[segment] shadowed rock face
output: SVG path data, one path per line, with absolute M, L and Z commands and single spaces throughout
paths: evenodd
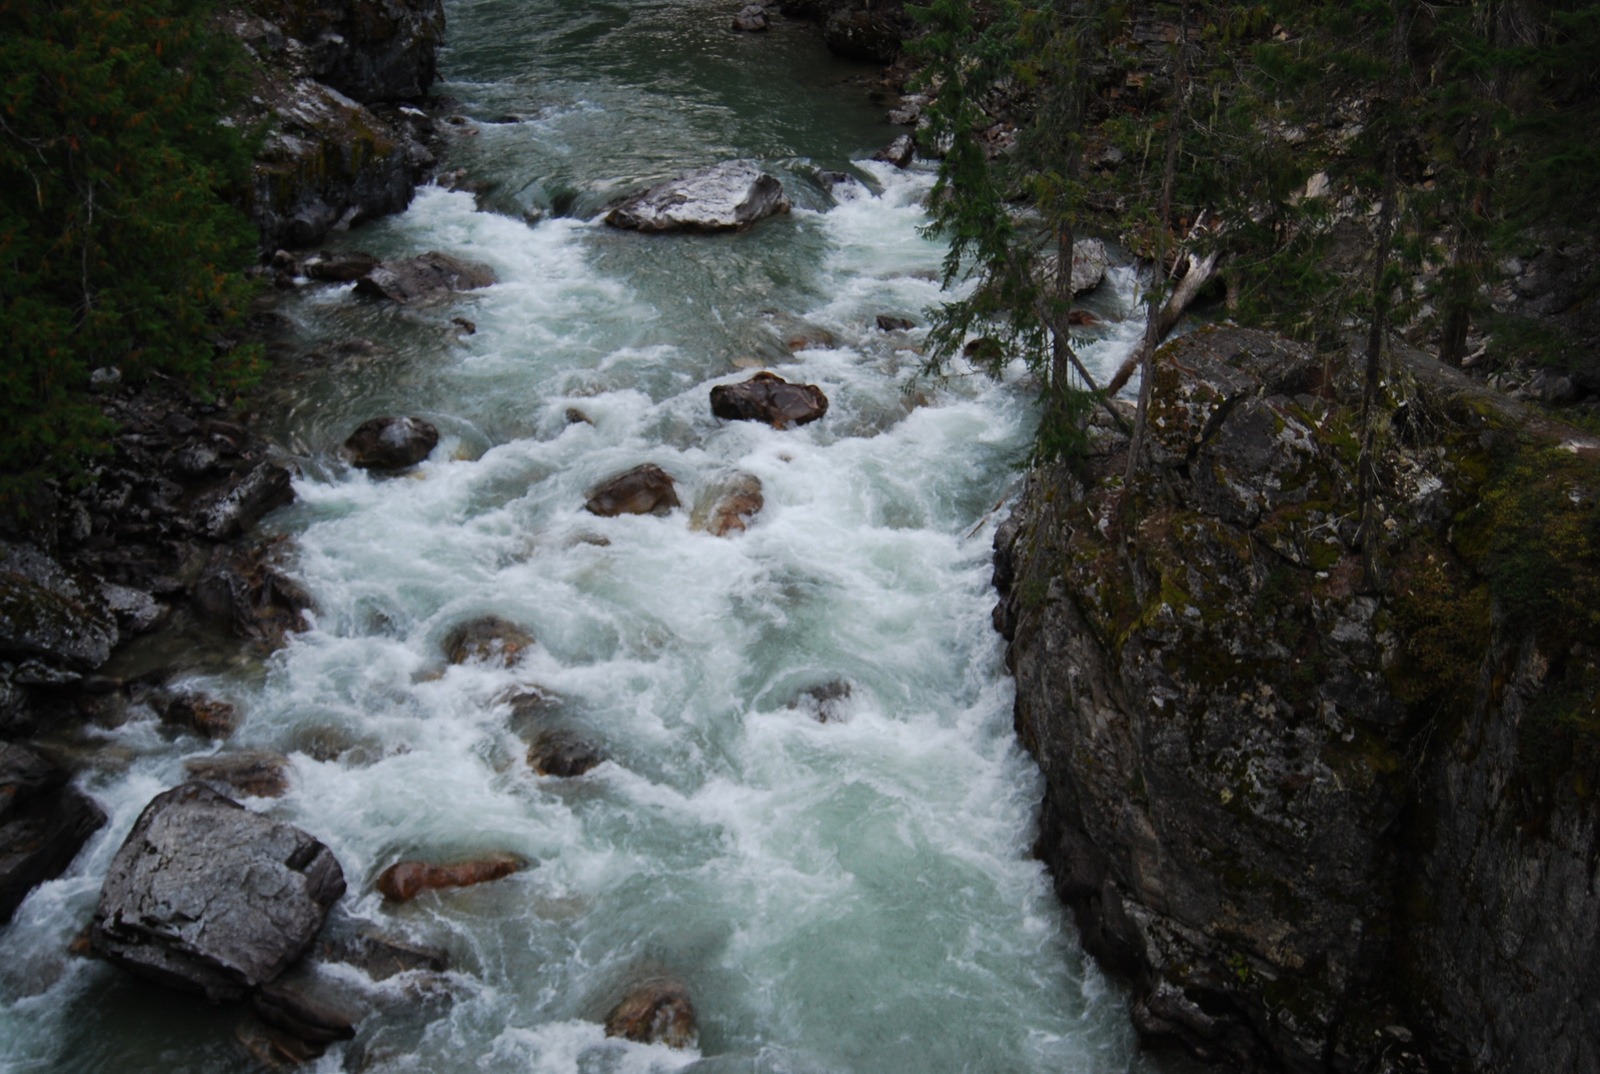
M 793 384 L 771 373 L 764 371 L 739 384 L 714 386 L 710 391 L 711 407 L 714 416 L 728 420 L 747 420 L 764 422 L 778 429 L 807 424 L 824 416 L 828 408 L 828 399 L 816 385 Z
M 1516 622 L 1495 581 L 1533 550 L 1506 533 L 1568 533 L 1600 503 L 1600 475 L 1576 457 L 1532 442 L 1594 452 L 1595 438 L 1560 429 L 1425 359 L 1401 355 L 1411 396 L 1380 443 L 1371 552 L 1379 571 L 1369 576 L 1355 541 L 1358 379 L 1294 343 L 1242 329 L 1204 328 L 1165 347 L 1156 357 L 1147 462 L 1124 489 L 1125 439 L 1100 429 L 1084 471 L 1035 471 L 1021 505 L 996 536 L 997 624 L 1011 641 L 1018 733 L 1047 779 L 1037 850 L 1077 917 L 1086 949 L 1130 981 L 1138 1028 L 1244 1070 L 1600 1070 L 1600 1031 L 1587 1013 L 1600 994 L 1600 901 L 1591 882 L 1599 822 L 1580 757 L 1531 758 L 1538 715 L 1558 704 L 1593 712 L 1598 649 L 1586 612 L 1564 626 L 1554 597 L 1539 619 Z M 1578 586 L 1600 586 L 1594 546 L 1581 543 L 1560 570 Z M 1545 583 L 1523 576 L 1512 596 Z M 1503 505 L 1527 500 L 1529 518 Z
M 331 906 L 346 890 L 341 867 L 328 849 L 304 831 L 251 812 L 199 782 L 189 782 L 155 797 L 142 813 L 109 868 L 90 931 L 93 952 L 137 974 L 173 987 L 201 992 L 213 1002 L 240 999 L 251 989 L 275 979 L 311 945 Z
M 24 746 L 0 742 L 0 924 L 6 923 L 32 888 L 63 873 L 91 834 L 105 824 L 105 814 L 84 795 L 65 785 L 68 778 L 66 770 Z
M 653 464 L 644 464 L 613 478 L 591 493 L 585 505 L 587 511 L 603 517 L 611 517 L 622 514 L 649 514 L 664 515 L 680 505 L 672 477 Z
M 465 862 L 451 865 L 433 865 L 418 861 L 402 861 L 388 867 L 379 877 L 375 887 L 386 899 L 396 902 L 409 901 L 425 890 L 470 886 L 502 878 L 518 871 L 520 865 L 517 860 L 507 857 Z
M 739 160 L 720 163 L 654 186 L 621 202 L 606 215 L 605 222 L 614 227 L 651 232 L 682 231 L 721 231 L 741 228 L 767 216 L 790 212 L 791 204 L 780 182 L 751 161 Z
M 358 293 L 403 303 L 434 298 L 453 292 L 477 289 L 495 284 L 496 277 L 492 269 L 484 264 L 466 261 L 436 250 L 410 259 L 380 263 L 358 280 L 355 288 Z
M 255 0 L 254 9 L 304 44 L 311 76 L 361 103 L 421 100 L 436 77 L 436 52 L 445 35 L 445 16 L 441 0 L 319 0 L 314 5 L 298 0 Z
M 662 976 L 645 980 L 634 986 L 608 1016 L 605 1023 L 607 1036 L 620 1037 L 642 1043 L 660 1043 L 675 1048 L 692 1047 L 697 1039 L 696 1015 L 686 986 L 675 977 Z

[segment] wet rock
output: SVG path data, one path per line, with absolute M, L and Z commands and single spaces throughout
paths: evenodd
M 827 18 L 823 28 L 824 40 L 829 50 L 844 58 L 884 64 L 892 63 L 900 54 L 902 37 L 905 29 L 881 6 L 878 10 L 848 9 L 837 11 Z
M 886 148 L 873 155 L 873 159 L 893 164 L 900 168 L 906 168 L 912 163 L 915 157 L 915 141 L 911 135 L 899 135 Z
M 647 514 L 664 515 L 680 505 L 672 477 L 653 464 L 644 464 L 609 480 L 589 495 L 584 507 L 592 513 L 604 517 L 612 517 L 622 514 Z
M 381 263 L 356 282 L 356 291 L 361 294 L 403 303 L 440 297 L 450 293 L 486 287 L 498 282 L 494 272 L 487 265 L 466 261 L 435 250 L 410 259 Z
M 606 759 L 602 753 L 577 734 L 563 729 L 541 733 L 530 747 L 527 757 L 528 764 L 539 775 L 567 778 L 579 777 Z
M 326 1047 L 313 1044 L 266 1023 L 252 1010 L 241 1017 L 234 1027 L 234 1037 L 245 1051 L 264 1069 L 270 1071 L 283 1071 L 295 1068 L 319 1058 L 326 1054 Z
M 202 619 L 229 630 L 236 636 L 276 646 L 282 644 L 287 634 L 306 627 L 301 613 L 312 606 L 309 596 L 277 564 L 287 543 L 281 539 L 253 549 L 218 547 L 210 556 L 192 590 L 193 607 Z
M 663 975 L 642 981 L 633 987 L 607 1016 L 605 1023 L 606 1035 L 649 1044 L 664 1044 L 673 1048 L 693 1047 L 697 1039 L 697 1026 L 695 1012 L 686 986 L 676 978 Z
M 164 723 L 190 731 L 206 738 L 218 739 L 228 737 L 235 728 L 237 716 L 235 708 L 232 704 L 202 695 L 184 695 L 171 699 L 164 708 L 162 718 Z
M 0 924 L 7 922 L 29 892 L 37 885 L 62 874 L 89 837 L 107 822 L 105 815 L 93 801 L 67 785 L 68 774 L 64 768 L 31 749 L 15 743 L 0 743 Z
M 746 530 L 751 521 L 764 505 L 761 482 L 754 475 L 739 473 L 721 482 L 708 486 L 697 500 L 690 522 L 691 529 L 704 531 L 718 537 Z
M 817 172 L 814 178 L 819 186 L 839 201 L 850 200 L 863 195 L 867 192 L 867 188 L 856 176 L 840 171 L 823 170 Z
M 204 783 L 222 793 L 232 792 L 251 797 L 281 797 L 288 789 L 287 775 L 288 759 L 284 755 L 271 751 L 251 750 L 190 759 L 185 762 L 185 770 L 189 779 Z
M 388 900 L 395 902 L 408 902 L 423 891 L 454 887 L 471 886 L 499 879 L 517 872 L 523 866 L 519 859 L 507 856 L 471 861 L 450 865 L 434 865 L 418 861 L 401 861 L 385 869 L 376 882 L 376 889 Z
M 884 332 L 901 331 L 906 331 L 915 327 L 915 323 L 906 318 L 879 314 L 876 319 L 876 325 L 879 330 Z
M 100 595 L 105 604 L 115 617 L 121 634 L 131 636 L 149 632 L 162 624 L 170 611 L 169 606 L 159 602 L 150 594 L 140 590 L 107 582 L 100 584 Z
M 16 659 L 39 658 L 48 663 L 80 671 L 96 669 L 106 661 L 119 636 L 115 617 L 101 597 L 98 587 L 72 577 L 58 562 L 32 546 L 0 542 L 0 656 Z
M 198 782 L 189 782 L 155 797 L 144 810 L 108 870 L 90 933 L 93 952 L 139 975 L 173 987 L 201 992 L 214 1002 L 240 999 L 250 990 L 275 979 L 311 945 L 332 904 L 346 891 L 342 869 L 328 849 L 304 831 L 253 813 Z
M 727 420 L 747 420 L 764 422 L 778 429 L 807 424 L 824 416 L 828 408 L 828 399 L 816 385 L 792 384 L 769 372 L 758 372 L 748 380 L 737 384 L 714 386 L 710 391 L 711 408 L 714 415 Z
M 321 0 L 313 5 L 291 0 L 258 0 L 252 9 L 269 21 L 269 25 L 298 41 L 312 77 L 361 103 L 422 100 L 437 76 L 436 53 L 444 38 L 445 16 L 441 0 L 395 0 L 377 5 L 356 0 Z
M 335 983 L 307 968 L 295 968 L 257 989 L 251 997 L 251 1006 L 259 1018 L 266 1024 L 312 1046 L 323 1046 L 354 1038 L 356 1027 L 366 1011 L 351 1001 Z
M 284 467 L 261 461 L 235 480 L 197 502 L 192 513 L 194 530 L 214 541 L 231 540 L 249 530 L 268 512 L 293 501 L 292 477 Z
M 841 722 L 847 714 L 847 704 L 853 693 L 853 686 L 846 680 L 835 680 L 811 687 L 801 693 L 788 707 L 805 711 L 820 723 Z
M 471 662 L 495 663 L 508 667 L 517 661 L 523 653 L 535 644 L 533 636 L 515 624 L 493 616 L 487 616 L 459 624 L 445 639 L 444 650 L 451 665 Z
M 764 32 L 770 27 L 766 10 L 761 4 L 748 4 L 733 17 L 732 28 L 739 31 L 750 32 Z
M 449 968 L 449 958 L 444 950 L 388 935 L 368 924 L 357 924 L 347 920 L 336 924 L 330 921 L 318 942 L 316 954 L 321 961 L 341 962 L 359 968 L 375 981 L 382 981 L 401 973 L 420 971 L 443 973 Z
M 565 413 L 565 419 L 568 424 L 585 424 L 593 426 L 594 422 L 589 416 L 580 409 L 573 407 L 567 407 Z
M 397 470 L 412 466 L 424 460 L 438 443 L 439 433 L 433 425 L 418 418 L 385 416 L 368 420 L 358 427 L 344 443 L 344 448 L 354 467 L 372 470 Z
M 358 280 L 372 272 L 381 262 L 373 255 L 361 251 L 338 252 L 323 251 L 304 259 L 299 266 L 302 274 L 312 279 L 324 282 L 346 283 Z
M 651 232 L 682 231 L 710 232 L 743 228 L 767 216 L 790 212 L 791 203 L 779 181 L 748 159 L 720 163 L 651 187 L 622 201 L 605 216 L 606 223 L 614 227 Z

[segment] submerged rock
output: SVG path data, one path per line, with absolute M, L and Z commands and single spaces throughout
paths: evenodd
M 679 231 L 721 231 L 741 228 L 767 216 L 790 212 L 791 203 L 780 182 L 752 161 L 737 160 L 720 163 L 651 187 L 626 199 L 606 214 L 605 223 L 619 228 L 652 232 Z
M 719 537 L 746 530 L 752 519 L 765 506 L 761 481 L 752 474 L 738 473 L 721 482 L 710 485 L 703 491 L 691 513 L 690 528 L 704 531 Z
M 298 828 L 255 814 L 199 782 L 189 782 L 155 797 L 143 811 L 109 868 L 90 931 L 93 952 L 139 975 L 173 987 L 201 992 L 213 1002 L 240 999 L 250 990 L 275 979 L 311 945 L 332 904 L 346 891 L 339 863 L 325 846 Z
M 496 274 L 487 265 L 466 261 L 438 251 L 432 251 L 416 257 L 392 262 L 382 262 L 356 282 L 357 293 L 404 303 L 439 297 L 450 293 L 487 287 L 497 282 Z
M 354 467 L 372 470 L 399 470 L 415 465 L 427 458 L 440 439 L 438 431 L 432 424 L 417 418 L 385 416 L 368 420 L 358 427 L 344 443 L 344 448 Z
M 727 420 L 747 420 L 764 422 L 778 429 L 807 424 L 824 416 L 828 409 L 828 399 L 816 385 L 790 383 L 772 373 L 763 371 L 740 383 L 714 386 L 710 391 L 711 408 L 714 415 Z
M 507 856 L 464 862 L 451 865 L 435 865 L 412 860 L 398 862 L 385 869 L 376 882 L 376 889 L 387 899 L 394 902 L 408 902 L 423 891 L 454 887 L 471 886 L 499 879 L 517 872 L 522 866 L 521 860 Z
M 286 772 L 289 761 L 283 754 L 262 750 L 251 750 L 186 760 L 185 770 L 190 779 L 205 783 L 221 793 L 235 792 L 252 797 L 281 797 L 288 789 Z
M 444 649 L 449 663 L 490 662 L 509 667 L 536 643 L 534 637 L 517 625 L 494 616 L 486 616 L 463 623 L 454 628 L 444 641 Z
M 527 757 L 529 765 L 540 775 L 567 778 L 580 776 L 604 761 L 604 755 L 574 732 L 563 730 L 542 732 L 530 747 Z
M 61 875 L 90 836 L 106 823 L 106 816 L 94 802 L 67 785 L 68 771 L 33 750 L 14 743 L 0 743 L 0 924 L 7 922 L 29 892 L 39 884 Z
M 585 504 L 586 510 L 603 517 L 612 517 L 622 514 L 647 514 L 664 515 L 680 505 L 672 477 L 653 464 L 644 464 L 609 480 L 590 494 Z
M 606 1035 L 648 1044 L 663 1044 L 673 1048 L 693 1047 L 697 1039 L 696 1015 L 686 986 L 680 980 L 670 976 L 656 976 L 635 984 L 605 1019 Z
M 236 708 L 230 703 L 202 695 L 184 695 L 172 699 L 164 708 L 162 716 L 163 722 L 195 733 L 206 738 L 218 739 L 228 737 L 236 727 Z

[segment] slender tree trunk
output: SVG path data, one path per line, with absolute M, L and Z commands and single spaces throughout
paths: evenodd
M 1398 208 L 1398 136 L 1400 81 L 1406 58 L 1405 48 L 1411 4 L 1396 5 L 1391 41 L 1390 67 L 1382 105 L 1384 116 L 1384 158 L 1380 208 L 1374 236 L 1370 300 L 1371 312 L 1367 336 L 1360 417 L 1361 439 L 1357 473 L 1360 520 L 1357 542 L 1363 554 L 1365 581 L 1370 588 L 1377 583 L 1375 493 L 1376 489 L 1375 428 L 1374 413 L 1382 371 L 1383 345 L 1387 334 L 1390 297 L 1386 280 Z
M 1180 20 L 1174 71 L 1174 98 L 1169 118 L 1158 224 L 1155 270 L 1158 275 L 1164 268 L 1168 233 L 1171 225 L 1171 209 L 1186 94 L 1188 0 L 1180 6 Z M 1123 487 L 1130 487 L 1137 467 L 1148 417 L 1153 381 L 1153 355 L 1163 333 L 1161 324 L 1166 306 L 1163 291 L 1157 291 L 1148 307 L 1146 331 L 1141 347 L 1141 383 L 1134 425 L 1130 437 Z M 1189 274 L 1194 273 L 1199 263 L 1191 256 Z

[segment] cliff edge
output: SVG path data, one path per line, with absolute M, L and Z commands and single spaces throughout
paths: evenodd
M 1036 471 L 996 542 L 997 625 L 1008 638 L 1017 687 L 1016 728 L 1048 780 L 1037 850 L 1077 917 L 1087 949 L 1133 985 L 1133 1015 L 1142 1032 L 1243 1068 L 1303 1071 L 1600 1071 L 1600 907 L 1595 792 L 1600 774 L 1600 440 L 1549 420 L 1417 354 L 1397 356 L 1378 423 L 1377 539 L 1367 560 L 1357 548 L 1357 395 L 1343 368 L 1286 339 L 1217 326 L 1175 340 L 1158 355 L 1148 463 L 1124 490 L 1125 440 L 1106 432 L 1081 470 Z

